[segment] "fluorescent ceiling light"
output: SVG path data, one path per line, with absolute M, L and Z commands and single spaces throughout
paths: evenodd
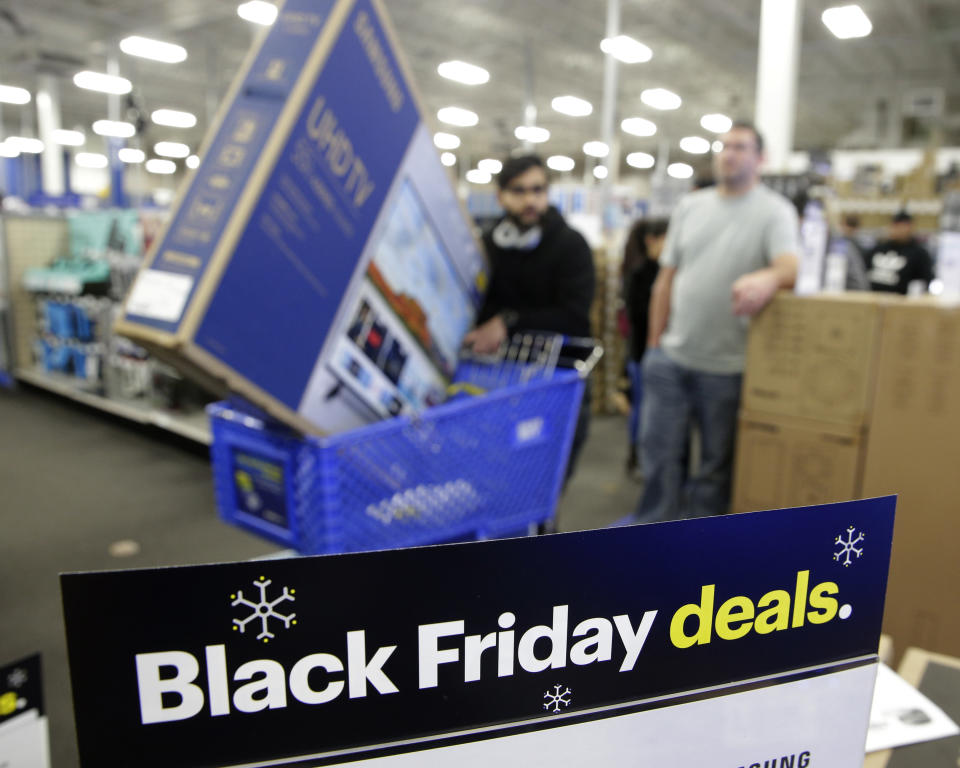
M 477 125 L 479 119 L 477 114 L 469 110 L 457 107 L 445 107 L 438 111 L 437 116 L 440 121 L 449 124 L 460 127 L 471 127 Z
M 37 154 L 43 152 L 44 148 L 44 144 L 40 139 L 26 137 L 10 136 L 5 141 L 6 145 L 15 149 L 22 153 Z
M 158 159 L 154 158 L 147 161 L 145 167 L 148 172 L 156 174 L 173 174 L 176 170 L 176 165 L 172 160 Z
M 655 163 L 655 159 L 653 155 L 643 152 L 634 152 L 626 155 L 626 163 L 632 167 L 640 169 L 648 169 L 653 167 Z
M 608 175 L 608 169 L 604 166 L 598 166 L 593 167 L 593 173 L 594 177 L 600 180 L 606 179 Z
M 606 143 L 601 141 L 588 141 L 583 146 L 583 151 L 586 155 L 597 158 L 604 158 L 609 155 L 610 149 Z
M 684 151 L 693 154 L 705 154 L 710 151 L 711 145 L 708 140 L 698 136 L 688 136 L 680 139 L 680 148 Z
M 679 162 L 670 164 L 667 169 L 668 175 L 676 179 L 688 179 L 692 177 L 694 173 L 694 169 L 688 164 Z
M 278 10 L 277 6 L 264 0 L 249 0 L 249 2 L 245 2 L 238 6 L 237 11 L 238 15 L 244 20 L 266 26 L 272 25 L 275 21 L 278 15 Z
M 30 102 L 31 96 L 30 92 L 23 88 L 12 86 L 0 85 L 0 102 L 5 103 L 22 105 Z
M 163 188 L 159 188 L 154 191 L 153 198 L 156 204 L 163 206 L 169 205 L 173 200 L 175 195 L 173 189 Z
M 195 126 L 197 122 L 196 116 L 189 112 L 170 109 L 159 109 L 152 112 L 151 117 L 152 122 L 158 125 L 179 128 L 191 128 Z
M 4 142 L 0 142 L 0 158 L 15 158 L 20 155 L 20 151 L 15 147 Z
M 164 63 L 178 63 L 184 61 L 187 57 L 187 51 L 182 46 L 139 36 L 130 36 L 120 41 L 120 50 L 129 55 L 145 58 Z
M 89 90 L 116 95 L 123 95 L 129 93 L 132 89 L 132 83 L 126 78 L 90 71 L 83 71 L 76 74 L 73 79 L 76 86 Z
M 682 102 L 680 96 L 673 92 L 663 88 L 655 88 L 653 89 L 647 89 L 641 92 L 641 101 L 645 104 L 653 108 L 660 110 L 673 110 L 679 108 Z
M 728 132 L 731 129 L 733 122 L 731 118 L 723 114 L 717 113 L 705 114 L 700 120 L 700 124 L 705 130 L 719 134 Z
M 535 126 L 520 126 L 515 129 L 515 136 L 518 140 L 525 141 L 532 143 L 542 143 L 548 141 L 550 137 L 550 131 L 544 128 Z
M 478 169 L 486 172 L 492 175 L 500 173 L 502 169 L 502 162 L 496 159 L 487 158 L 480 161 L 477 165 Z
M 602 39 L 600 46 L 602 51 L 627 64 L 641 63 L 649 61 L 653 55 L 650 48 L 631 37 L 624 35 L 620 35 L 615 37 Z
M 720 153 L 723 149 L 723 141 L 717 140 L 713 142 L 711 149 L 715 153 Z
M 455 165 L 457 161 L 456 155 L 450 152 L 443 152 L 440 158 L 443 165 L 447 167 L 451 167 Z
M 77 166 L 84 168 L 95 169 L 100 169 L 108 167 L 108 159 L 105 155 L 98 153 L 81 152 L 76 154 L 74 159 Z
M 119 138 L 129 138 L 135 135 L 136 131 L 135 126 L 131 123 L 121 121 L 99 120 L 93 123 L 93 128 L 94 132 L 101 136 Z
M 621 123 L 621 129 L 627 133 L 635 136 L 646 137 L 654 135 L 657 130 L 655 123 L 642 117 L 633 117 L 624 119 Z
M 64 146 L 82 146 L 85 142 L 85 136 L 83 132 L 79 131 L 63 129 L 57 129 L 52 132 L 52 139 L 56 144 Z
M 434 136 L 434 143 L 437 148 L 445 150 L 457 149 L 461 143 L 459 137 L 453 134 L 444 132 L 437 132 Z
M 872 23 L 860 6 L 855 4 L 829 8 L 822 13 L 822 21 L 836 38 L 845 39 L 864 37 L 870 34 L 872 30 Z
M 178 158 L 186 158 L 192 153 L 188 145 L 178 142 L 163 141 L 157 142 L 154 146 L 154 152 L 161 157 Z
M 575 162 L 574 159 L 567 156 L 559 155 L 555 155 L 548 158 L 546 162 L 547 166 L 551 169 L 560 172 L 568 172 L 573 170 L 575 166 Z
M 145 154 L 142 150 L 133 148 L 121 148 L 118 153 L 118 158 L 125 163 L 142 163 L 145 159 Z
M 467 172 L 466 177 L 468 182 L 476 184 L 487 184 L 491 182 L 492 178 L 491 174 L 485 171 L 478 169 L 473 169 Z
M 200 158 L 196 155 L 189 155 L 186 160 L 186 165 L 188 168 L 193 170 L 199 167 L 200 163 Z
M 562 114 L 574 117 L 581 117 L 590 115 L 593 111 L 593 107 L 591 103 L 583 99 L 570 95 L 555 97 L 551 103 L 552 108 L 556 111 Z
M 477 85 L 484 84 L 489 81 L 490 76 L 488 71 L 481 67 L 458 60 L 454 60 L 441 63 L 438 67 L 437 71 L 443 77 L 467 85 Z

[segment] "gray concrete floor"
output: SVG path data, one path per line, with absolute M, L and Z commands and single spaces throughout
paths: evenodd
M 51 729 L 51 755 L 54 768 L 71 768 L 78 765 L 58 580 L 60 572 L 235 561 L 276 553 L 278 547 L 220 522 L 216 517 L 210 469 L 204 449 L 171 438 L 157 430 L 141 428 L 28 388 L 0 394 L 0 665 L 40 651 L 44 667 L 46 707 Z M 627 515 L 635 503 L 641 486 L 623 471 L 626 453 L 625 420 L 618 417 L 595 418 L 578 467 L 561 501 L 557 519 L 561 531 L 603 527 Z M 138 543 L 139 552 L 119 559 L 110 553 L 112 543 L 127 540 Z

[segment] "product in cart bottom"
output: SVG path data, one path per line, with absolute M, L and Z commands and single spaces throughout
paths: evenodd
M 83 766 L 125 767 L 133 753 L 142 768 L 220 766 L 462 766 L 723 766 L 734 768 L 826 766 L 844 768 L 862 763 L 876 664 L 893 527 L 894 497 L 865 501 L 529 538 L 285 560 L 62 576 L 62 588 L 80 753 Z

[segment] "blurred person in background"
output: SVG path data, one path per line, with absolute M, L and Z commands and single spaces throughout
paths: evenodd
M 912 216 L 905 210 L 894 216 L 890 225 L 888 239 L 878 244 L 869 255 L 868 270 L 870 286 L 873 291 L 907 294 L 910 284 L 915 281 L 922 281 L 924 293 L 934 278 L 933 262 L 929 253 L 915 237 Z
M 626 467 L 628 472 L 633 472 L 638 466 L 638 448 L 640 417 L 643 394 L 643 383 L 641 373 L 641 363 L 647 347 L 649 303 L 653 286 L 659 271 L 659 259 L 666 236 L 668 221 L 664 219 L 641 220 L 636 222 L 631 229 L 625 245 L 623 264 L 623 290 L 627 328 L 627 358 L 626 365 L 630 388 L 630 408 L 628 424 L 628 457 Z
M 734 445 L 749 318 L 765 307 L 780 289 L 791 287 L 796 279 L 799 225 L 796 210 L 788 200 L 760 183 L 759 170 L 764 157 L 762 137 L 752 124 L 737 122 L 722 138 L 723 148 L 714 158 L 717 187 L 690 192 L 680 202 L 672 215 L 650 304 L 648 348 L 643 361 L 644 390 L 641 423 L 641 459 L 646 483 L 633 518 L 640 523 L 726 513 L 729 506 Z M 694 423 L 700 436 L 700 460 L 696 476 L 688 477 L 687 444 Z

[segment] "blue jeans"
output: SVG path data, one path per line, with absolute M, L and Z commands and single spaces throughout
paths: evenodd
M 628 422 L 628 445 L 633 446 L 638 446 L 640 435 L 640 417 L 643 394 L 642 362 L 634 360 L 628 360 L 626 366 L 629 377 L 631 389 L 631 404 Z
M 729 507 L 736 426 L 742 378 L 741 374 L 724 375 L 700 372 L 676 364 L 660 349 L 647 350 L 643 363 L 644 393 L 641 430 L 641 453 L 646 485 L 635 513 L 637 522 L 655 522 L 727 513 Z M 689 476 L 688 465 L 690 429 L 696 423 L 700 436 L 700 462 L 696 475 Z

